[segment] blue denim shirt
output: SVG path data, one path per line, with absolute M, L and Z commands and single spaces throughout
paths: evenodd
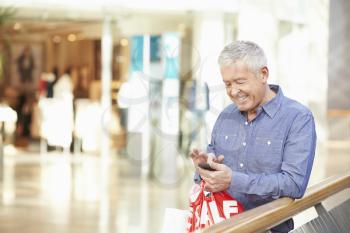
M 281 197 L 301 198 L 305 191 L 310 175 L 314 158 L 316 142 L 316 136 L 314 120 L 311 112 L 304 106 L 299 103 L 284 96 L 280 87 L 276 85 L 270 85 L 270 87 L 276 94 L 276 96 L 257 110 L 257 116 L 253 121 L 247 122 L 246 114 L 238 110 L 235 105 L 231 104 L 222 111 L 215 124 L 212 133 L 211 142 L 208 146 L 207 151 L 219 155 L 221 154 L 225 156 L 224 163 L 232 169 L 232 178 L 230 187 L 227 191 L 235 198 L 242 203 L 247 210 Z M 198 178 L 197 174 L 194 179 Z

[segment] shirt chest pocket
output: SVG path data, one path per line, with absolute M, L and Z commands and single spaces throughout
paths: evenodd
M 264 171 L 270 172 L 273 171 L 277 171 L 280 169 L 282 161 L 282 152 L 283 142 L 281 139 L 268 137 L 256 137 L 255 142 L 254 150 L 253 155 L 254 153 L 254 159 L 253 163 L 257 166 Z
M 215 144 L 216 153 L 220 154 L 224 154 L 224 156 L 227 152 L 231 152 L 234 151 L 238 149 L 238 135 L 236 134 L 217 134 L 216 137 L 216 146 Z

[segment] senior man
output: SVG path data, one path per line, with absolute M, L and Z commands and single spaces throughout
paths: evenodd
M 269 71 L 266 57 L 263 50 L 255 43 L 248 41 L 237 41 L 226 46 L 221 53 L 218 60 L 220 67 L 222 79 L 225 85 L 227 93 L 233 103 L 226 107 L 220 114 L 214 126 L 211 137 L 211 141 L 205 153 L 195 149 L 190 153 L 196 169 L 195 181 L 204 180 L 207 191 L 216 192 L 226 190 L 248 210 L 281 197 L 301 198 L 306 190 L 313 163 L 316 144 L 316 136 L 314 120 L 313 116 L 309 109 L 296 101 L 284 96 L 281 87 L 268 84 Z M 294 228 L 293 220 L 291 219 L 271 229 L 272 232 L 288 232 Z M 208 161 L 213 171 L 200 168 L 197 164 Z

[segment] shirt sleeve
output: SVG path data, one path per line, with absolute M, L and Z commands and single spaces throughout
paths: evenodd
M 283 196 L 287 196 L 293 198 L 300 198 L 304 195 L 311 171 L 315 153 L 316 141 L 316 136 L 314 120 L 311 113 L 305 114 L 298 114 L 294 120 L 284 146 L 283 156 L 281 170 L 279 173 L 271 174 L 249 174 L 233 171 L 231 183 L 229 188 L 233 191 L 249 194 L 255 194 L 261 196 L 270 196 L 274 198 L 278 198 Z

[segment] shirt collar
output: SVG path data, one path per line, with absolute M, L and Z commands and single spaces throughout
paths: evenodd
M 276 93 L 276 96 L 275 96 L 270 100 L 262 106 L 263 110 L 272 118 L 274 117 L 278 110 L 280 106 L 284 96 L 282 91 L 280 87 L 277 85 L 269 85 L 270 89 Z

